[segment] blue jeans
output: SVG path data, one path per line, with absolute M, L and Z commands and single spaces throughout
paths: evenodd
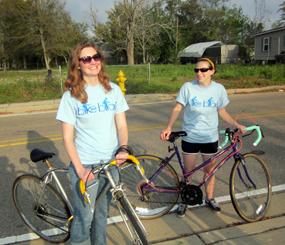
M 109 189 L 107 193 L 103 198 L 94 211 L 95 202 L 97 197 L 108 183 L 108 179 L 102 177 L 98 179 L 98 174 L 96 174 L 95 179 L 87 183 L 88 193 L 90 194 L 90 198 L 93 208 L 94 212 L 93 214 L 91 210 L 89 204 L 86 203 L 81 193 L 79 186 L 80 179 L 77 174 L 75 168 L 71 162 L 69 170 L 70 179 L 73 191 L 74 201 L 74 214 L 73 220 L 71 226 L 70 236 L 71 244 L 86 245 L 107 245 L 106 231 L 107 225 L 107 216 L 109 211 L 109 207 L 112 199 L 112 195 Z M 118 183 L 119 177 L 119 169 L 115 166 L 111 166 L 109 169 L 116 183 Z M 83 166 L 86 168 L 91 169 L 92 165 L 87 166 Z M 89 189 L 88 186 L 92 186 Z

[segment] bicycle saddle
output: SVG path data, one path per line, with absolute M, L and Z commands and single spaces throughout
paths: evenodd
M 171 142 L 173 143 L 176 139 L 177 139 L 182 136 L 187 136 L 187 133 L 184 131 L 179 131 L 175 132 L 171 132 L 171 134 L 170 134 L 168 139 L 166 140 Z
M 54 154 L 56 153 L 51 153 L 45 152 L 37 148 L 33 150 L 32 150 L 30 154 L 30 157 L 31 161 L 36 162 L 50 158 L 51 158 L 56 155 Z

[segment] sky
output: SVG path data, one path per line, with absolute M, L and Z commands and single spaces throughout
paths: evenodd
M 97 8 L 99 10 L 98 15 L 98 22 L 106 22 L 108 14 L 105 12 L 113 8 L 114 4 L 114 0 L 66 0 L 66 9 L 70 14 L 74 21 L 78 22 L 90 20 L 89 14 L 90 8 L 90 3 L 93 9 Z M 268 17 L 268 26 L 271 26 L 272 23 L 280 19 L 281 12 L 276 13 L 280 7 L 278 6 L 285 0 L 265 0 L 266 6 L 271 13 Z M 244 13 L 252 16 L 255 14 L 254 5 L 254 0 L 231 0 L 231 3 L 243 8 Z M 259 1 L 261 0 L 256 0 Z

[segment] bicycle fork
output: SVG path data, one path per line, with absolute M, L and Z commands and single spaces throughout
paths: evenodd
M 138 234 L 137 235 L 133 226 L 131 231 L 129 224 L 128 224 L 126 215 L 123 212 L 123 210 L 119 203 L 120 203 L 120 199 L 124 197 L 133 215 L 142 229 L 145 235 L 147 235 L 147 232 L 141 221 L 138 217 L 134 209 L 122 190 L 121 185 L 118 186 L 114 181 L 109 171 L 107 170 L 105 173 L 109 180 L 111 185 L 112 189 L 110 190 L 114 199 L 116 200 L 116 204 L 126 227 L 133 241 L 137 242 Z M 135 232 L 135 237 L 134 235 Z M 133 229 L 133 233 L 132 231 Z

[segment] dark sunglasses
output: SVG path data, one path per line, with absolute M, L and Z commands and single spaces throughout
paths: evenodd
M 213 70 L 210 68 L 202 68 L 200 69 L 196 68 L 195 67 L 194 72 L 197 73 L 200 71 L 203 73 L 207 72 L 209 70 Z
M 98 53 L 96 54 L 91 57 L 92 56 L 88 56 L 80 58 L 79 57 L 79 61 L 83 61 L 84 64 L 88 64 L 91 63 L 92 59 L 96 62 L 100 61 L 101 59 L 101 55 L 102 54 Z

